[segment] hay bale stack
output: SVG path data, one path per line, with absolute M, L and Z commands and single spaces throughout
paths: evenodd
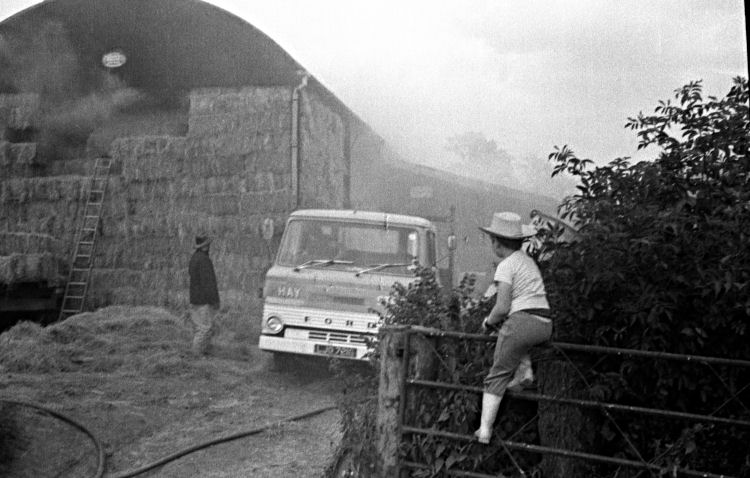
M 70 254 L 76 226 L 79 222 L 88 185 L 88 178 L 79 176 L 58 176 L 50 177 L 13 178 L 0 182 L 0 207 L 4 213 L 0 217 L 0 230 L 18 233 L 49 235 L 59 240 L 63 246 L 63 251 L 55 251 L 66 256 Z
M 4 133 L 6 128 L 21 130 L 27 129 L 33 126 L 37 123 L 40 100 L 39 94 L 33 93 L 22 93 L 18 94 L 0 94 L 0 132 Z
M 278 236 L 271 246 L 260 237 L 261 223 L 270 217 L 278 234 L 282 231 L 288 214 L 294 208 L 290 160 L 291 120 L 291 92 L 289 88 L 210 88 L 191 91 L 187 136 L 134 136 L 114 139 L 109 154 L 122 168 L 122 174 L 110 181 L 95 264 L 94 276 L 89 291 L 91 304 L 103 305 L 111 303 L 185 305 L 187 292 L 187 264 L 193 248 L 195 234 L 208 233 L 215 239 L 211 254 L 216 268 L 222 300 L 225 304 L 258 304 L 257 289 L 274 252 Z
M 313 92 L 303 96 L 302 106 L 304 110 L 301 128 L 302 142 L 305 153 L 304 158 L 305 166 L 300 169 L 300 187 L 303 207 L 342 207 L 345 201 L 344 178 L 349 174 L 344 153 L 344 124 L 340 116 L 334 113 L 315 97 Z

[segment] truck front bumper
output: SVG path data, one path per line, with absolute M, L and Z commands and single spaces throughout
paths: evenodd
M 362 360 L 366 358 L 365 356 L 370 350 L 366 345 L 346 343 L 339 343 L 327 341 L 312 341 L 308 339 L 296 339 L 287 337 L 272 335 L 265 335 L 261 334 L 259 341 L 259 348 L 265 351 L 290 353 L 304 355 L 322 356 L 326 357 L 358 360 Z

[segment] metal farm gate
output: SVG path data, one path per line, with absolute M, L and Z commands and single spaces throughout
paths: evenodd
M 561 396 L 566 390 L 553 396 L 548 394 L 524 392 L 505 392 L 513 399 L 568 406 L 599 411 L 615 432 L 620 434 L 627 445 L 630 458 L 602 455 L 517 441 L 513 440 L 522 430 L 516 430 L 503 440 L 498 440 L 514 473 L 520 476 L 529 476 L 512 452 L 523 452 L 583 461 L 630 469 L 638 476 L 681 476 L 715 478 L 730 476 L 672 466 L 668 470 L 657 462 L 671 451 L 669 446 L 658 455 L 646 460 L 610 413 L 647 415 L 652 417 L 726 428 L 728 433 L 735 428 L 750 429 L 750 421 L 716 416 L 732 402 L 744 414 L 750 411 L 738 396 L 750 388 L 750 375 L 744 373 L 742 383 L 727 383 L 716 368 L 737 367 L 750 369 L 750 361 L 614 348 L 553 342 L 540 347 L 543 353 L 550 354 L 573 370 L 582 384 L 591 387 L 583 373 L 570 359 L 569 354 L 595 354 L 602 357 L 627 356 L 657 361 L 678 361 L 703 367 L 725 387 L 726 401 L 709 414 L 696 414 L 670 410 L 641 407 Z M 383 476 L 393 477 L 412 476 L 410 470 L 426 477 L 435 465 L 403 459 L 405 440 L 414 436 L 433 437 L 449 440 L 459 446 L 475 441 L 473 435 L 440 430 L 438 422 L 428 428 L 415 426 L 408 418 L 407 408 L 414 406 L 414 394 L 419 389 L 462 391 L 482 395 L 482 387 L 433 380 L 435 368 L 451 366 L 438 351 L 438 345 L 453 341 L 496 342 L 496 336 L 450 332 L 413 326 L 383 326 L 380 337 L 380 373 L 377 416 L 378 450 L 383 468 Z M 463 470 L 444 467 L 442 473 L 448 476 L 485 478 L 495 478 L 504 474 L 486 474 Z M 536 420 L 529 420 L 521 428 L 526 427 Z M 616 471 L 608 474 L 615 477 L 619 475 Z

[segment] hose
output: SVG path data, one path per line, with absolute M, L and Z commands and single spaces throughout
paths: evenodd
M 273 426 L 286 422 L 297 421 L 314 416 L 335 408 L 335 406 L 327 406 L 302 414 L 285 418 L 276 422 L 270 423 L 257 428 L 204 442 L 181 450 L 161 459 L 137 469 L 120 473 L 108 478 L 130 478 L 163 465 L 176 459 L 199 450 L 218 444 L 244 437 L 260 433 Z
M 222 443 L 257 434 L 282 423 L 297 421 L 315 416 L 336 408 L 336 406 L 331 405 L 301 414 L 289 417 L 252 429 L 200 443 L 178 451 L 168 456 L 134 470 L 122 472 L 107 478 L 130 478 L 164 465 L 181 457 L 205 448 Z M 54 417 L 72 425 L 85 433 L 94 443 L 97 450 L 98 458 L 97 470 L 93 478 L 103 478 L 105 459 L 103 447 L 97 438 L 84 426 L 66 415 L 37 404 L 18 400 L 0 399 L 1 402 L 33 408 L 43 411 Z
M 100 442 L 93 433 L 86 428 L 86 427 L 63 413 L 59 412 L 38 404 L 25 401 L 17 400 L 0 399 L 0 402 L 11 404 L 19 406 L 24 406 L 42 411 L 71 425 L 80 430 L 89 437 L 94 444 L 97 450 L 97 469 L 94 478 L 102 478 L 104 471 L 104 467 L 105 461 L 104 450 Z

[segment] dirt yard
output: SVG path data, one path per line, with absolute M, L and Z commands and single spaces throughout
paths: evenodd
M 337 383 L 324 362 L 298 362 L 293 370 L 281 370 L 268 355 L 256 349 L 257 333 L 242 324 L 244 319 L 224 314 L 219 320 L 222 332 L 214 339 L 215 346 L 208 358 L 192 358 L 189 349 L 191 329 L 185 319 L 160 308 L 112 307 L 80 315 L 46 328 L 24 321 L 0 335 L 0 399 L 34 402 L 64 414 L 86 426 L 103 444 L 106 456 L 105 477 L 118 477 L 191 446 L 272 424 L 266 431 L 197 451 L 137 477 L 321 477 L 334 455 L 340 437 L 338 412 L 334 409 L 304 420 L 279 423 L 283 419 L 335 404 Z M 0 476 L 27 477 L 95 477 L 97 457 L 93 444 L 82 432 L 41 412 L 24 407 L 0 404 L 0 426 L 16 432 L 4 438 L 5 458 L 0 465 Z

